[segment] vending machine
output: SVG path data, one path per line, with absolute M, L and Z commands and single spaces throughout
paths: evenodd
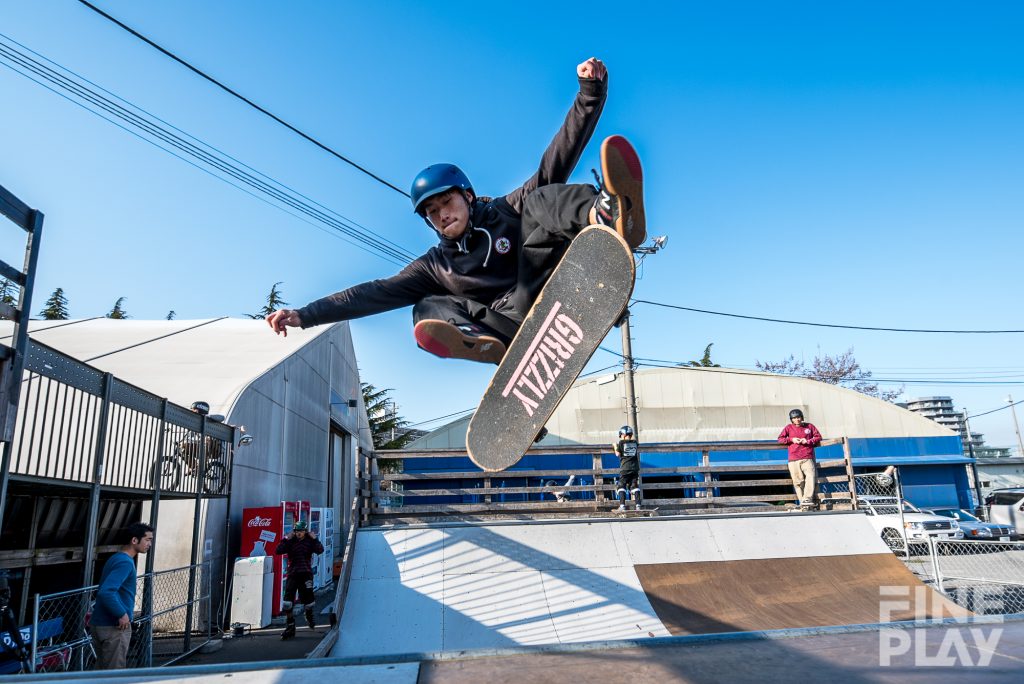
M 334 538 L 334 512 L 332 508 L 312 508 L 310 514 L 310 528 L 324 547 L 324 552 L 314 556 L 312 563 L 314 575 L 314 589 L 320 589 L 329 585 L 333 578 Z
M 276 506 L 255 507 L 243 509 L 242 523 L 241 556 L 274 556 L 274 573 L 272 603 L 273 615 L 280 615 L 283 610 L 282 596 L 287 568 L 286 555 L 273 555 L 277 544 L 290 533 L 295 522 L 299 519 L 309 520 L 310 506 L 309 501 L 284 501 Z

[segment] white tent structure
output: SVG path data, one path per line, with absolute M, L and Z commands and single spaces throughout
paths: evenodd
M 635 375 L 640 440 L 646 443 L 677 443 L 775 440 L 793 408 L 800 408 L 825 437 L 875 438 L 953 437 L 957 434 L 930 420 L 891 403 L 840 387 L 805 378 L 726 368 L 678 367 L 640 370 Z M 615 440 L 618 429 L 627 422 L 626 391 L 622 372 L 581 379 L 572 388 L 546 425 L 550 433 L 542 445 L 587 444 L 609 444 Z M 464 448 L 468 416 L 436 430 L 409 445 L 409 449 L 442 448 Z

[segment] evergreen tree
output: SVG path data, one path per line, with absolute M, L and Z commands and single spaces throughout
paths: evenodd
M 713 343 L 709 343 L 705 349 L 702 357 L 700 361 L 691 361 L 679 365 L 691 367 L 721 367 L 720 364 L 713 363 L 711 360 L 710 353 Z
M 64 294 L 63 289 L 58 287 L 44 304 L 44 308 L 39 312 L 38 316 L 44 320 L 69 320 L 68 301 Z
M 14 282 L 8 279 L 4 278 L 0 280 L 0 303 L 11 305 L 15 305 L 15 299 L 18 289 Z
M 273 285 L 264 305 L 256 314 L 248 314 L 251 319 L 263 319 L 289 303 L 282 299 L 282 294 L 278 287 L 284 281 L 279 281 Z
M 111 311 L 106 314 L 106 317 L 112 319 L 126 319 L 130 318 L 129 314 L 122 308 L 122 304 L 126 297 L 119 297 Z

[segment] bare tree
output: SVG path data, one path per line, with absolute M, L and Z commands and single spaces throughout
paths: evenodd
M 778 362 L 767 362 L 755 361 L 755 367 L 762 371 L 772 373 L 805 377 L 834 385 L 839 385 L 887 401 L 893 401 L 903 394 L 904 388 L 889 390 L 881 390 L 877 383 L 871 381 L 872 373 L 862 369 L 853 354 L 853 347 L 836 356 L 822 355 L 815 356 L 809 369 L 802 360 L 798 360 L 792 355 Z

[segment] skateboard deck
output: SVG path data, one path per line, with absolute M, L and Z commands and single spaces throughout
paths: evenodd
M 606 228 L 591 226 L 582 230 L 572 242 L 540 294 L 506 353 L 469 424 L 466 441 L 468 454 L 473 462 L 486 471 L 503 471 L 520 460 L 608 332 L 624 311 L 632 292 L 635 276 L 635 265 L 631 249 L 620 236 Z

